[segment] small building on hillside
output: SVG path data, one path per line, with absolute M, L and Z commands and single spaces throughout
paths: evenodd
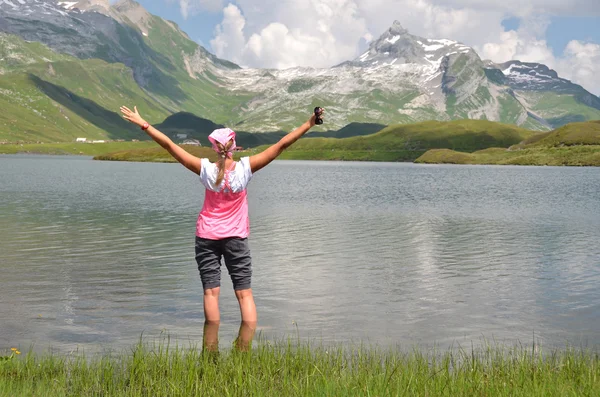
M 85 138 L 76 138 L 76 142 L 85 142 L 88 140 Z
M 186 139 L 182 144 L 186 145 L 201 146 L 201 142 L 195 139 Z

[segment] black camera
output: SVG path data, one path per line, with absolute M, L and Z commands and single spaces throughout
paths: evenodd
M 316 116 L 316 120 L 315 121 L 317 125 L 319 125 L 323 124 L 323 119 L 320 117 L 323 112 L 323 108 L 319 107 L 315 107 L 314 112 Z

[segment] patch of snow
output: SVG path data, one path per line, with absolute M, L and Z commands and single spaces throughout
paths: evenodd
M 513 67 L 517 66 L 513 64 L 514 65 L 511 65 L 506 69 L 501 72 L 506 76 L 510 75 L 512 72 Z
M 443 45 L 423 45 L 423 47 L 425 50 L 426 51 L 436 51 L 444 47 L 445 45 L 441 44 Z
M 396 58 L 392 61 L 391 61 L 389 65 L 391 66 L 392 65 L 399 59 L 397 58 Z
M 389 52 L 386 52 L 383 54 L 388 55 L 389 55 Z
M 443 45 L 451 45 L 458 44 L 458 42 L 446 39 L 430 39 L 429 42 L 441 43 Z
M 396 36 L 395 36 L 391 38 L 387 38 L 386 41 L 392 44 L 396 43 L 400 38 L 400 36 L 398 35 Z
M 426 79 L 423 81 L 428 82 L 432 80 L 433 80 L 438 77 L 443 73 L 440 72 L 438 72 L 430 76 Z
M 78 2 L 58 2 L 58 5 L 64 8 L 65 9 L 69 10 L 73 8 Z
M 16 7 L 18 6 L 8 0 L 3 0 L 3 3 L 11 6 L 14 8 L 18 8 Z
M 438 69 L 441 65 L 441 62 L 443 58 L 443 56 L 437 60 L 433 61 L 429 59 L 426 59 L 426 61 L 428 61 L 434 69 Z
M 359 59 L 362 63 L 363 62 L 368 58 L 369 54 L 369 52 L 365 52 Z
M 148 37 L 148 34 L 144 32 L 142 32 L 142 35 Z

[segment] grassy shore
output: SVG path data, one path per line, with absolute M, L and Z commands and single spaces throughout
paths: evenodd
M 572 123 L 550 132 L 538 133 L 513 126 L 481 120 L 460 120 L 448 122 L 431 121 L 408 125 L 397 125 L 388 127 L 375 134 L 345 138 L 318 138 L 302 139 L 286 150 L 279 158 L 299 160 L 385 161 L 398 162 L 473 164 L 547 165 L 560 166 L 600 166 L 600 121 Z M 84 154 L 99 160 L 169 162 L 175 161 L 167 152 L 151 141 L 139 142 L 118 142 L 99 144 L 48 144 L 0 145 L 0 153 Z M 184 148 L 199 157 L 207 157 L 214 161 L 217 157 L 209 147 L 184 146 Z M 257 153 L 265 149 L 266 145 L 235 154 L 236 158 Z
M 515 126 L 480 120 L 459 120 L 447 122 L 431 121 L 407 125 L 396 125 L 388 127 L 374 134 L 344 138 L 334 138 L 312 137 L 302 139 L 286 150 L 279 158 L 284 159 L 311 160 L 378 161 L 413 161 L 432 148 L 449 148 L 461 151 L 473 151 L 495 146 L 507 147 L 534 136 L 535 132 L 522 129 Z M 158 161 L 170 161 L 166 152 L 158 149 L 153 151 L 122 151 L 118 153 L 111 153 L 95 158 L 103 160 Z M 266 149 L 267 144 L 239 154 L 244 155 L 256 153 Z
M 0 154 L 36 154 L 59 155 L 76 155 L 95 156 L 118 151 L 129 151 L 142 150 L 150 148 L 154 148 L 158 145 L 152 141 L 141 141 L 139 142 L 118 142 L 96 143 L 77 143 L 73 142 L 57 143 L 48 143 L 4 144 L 0 144 Z
M 205 354 L 195 347 L 183 349 L 162 343 L 157 346 L 139 345 L 127 353 L 97 357 L 42 355 L 29 354 L 0 363 L 0 396 L 254 396 L 597 396 L 600 392 L 600 358 L 598 353 L 570 350 L 543 353 L 537 349 L 492 347 L 479 350 L 454 349 L 445 353 L 423 353 L 417 350 L 409 353 L 371 348 L 348 349 L 325 347 L 295 346 L 290 343 L 261 342 L 248 354 L 232 350 L 219 355 Z

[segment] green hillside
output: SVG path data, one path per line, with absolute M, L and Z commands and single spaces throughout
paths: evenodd
M 38 43 L 28 43 L 14 36 L 0 34 L 0 55 L 10 60 L 3 64 L 4 72 L 0 77 L 0 106 L 4 111 L 0 113 L 0 142 L 62 142 L 71 141 L 78 137 L 85 137 L 89 139 L 128 139 L 141 137 L 137 129 L 123 120 L 117 112 L 122 103 L 137 103 L 144 111 L 147 118 L 153 122 L 164 119 L 168 114 L 167 109 L 151 99 L 137 84 L 133 78 L 130 69 L 121 64 L 110 64 L 97 59 L 83 60 L 55 53 Z
M 460 121 L 442 122 L 433 121 L 409 125 L 397 125 L 385 128 L 379 132 L 374 134 L 341 139 L 333 138 L 307 138 L 310 134 L 300 140 L 282 154 L 280 158 L 285 159 L 351 160 L 374 161 L 413 161 L 431 148 L 449 148 L 466 152 L 470 152 L 494 146 L 508 147 L 533 136 L 534 132 L 503 124 L 486 121 L 472 120 L 458 120 Z M 137 159 L 145 157 L 139 153 L 130 152 L 118 154 L 120 159 Z M 257 153 L 265 149 L 266 145 L 249 150 L 249 154 Z M 108 155 L 102 159 L 109 159 L 116 156 Z
M 559 128 L 553 131 L 542 133 L 527 139 L 515 147 L 515 149 L 538 147 L 557 147 L 583 145 L 600 145 L 600 120 L 596 121 L 572 123 Z
M 459 151 L 470 152 L 495 146 L 506 147 L 516 144 L 534 135 L 534 132 L 510 125 L 481 120 L 458 120 L 446 122 L 432 121 L 406 125 L 394 125 L 386 128 L 375 134 L 342 139 L 324 138 L 303 139 L 296 143 L 283 154 L 281 158 L 294 159 L 301 158 L 316 159 L 365 160 L 374 159 L 382 161 L 413 161 L 428 150 L 434 148 L 447 148 Z
M 600 166 L 600 121 L 585 122 L 569 124 L 550 132 L 537 134 L 507 149 L 501 148 L 492 148 L 471 153 L 463 153 L 453 150 L 444 149 L 430 150 L 415 161 L 419 163 L 479 164 L 544 165 L 591 166 Z

